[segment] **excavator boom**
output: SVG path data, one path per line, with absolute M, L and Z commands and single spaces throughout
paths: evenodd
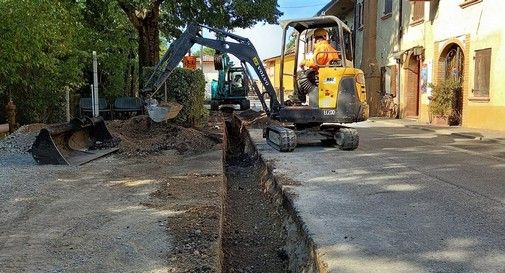
M 155 68 L 153 73 L 142 89 L 143 94 L 149 94 L 152 98 L 168 78 L 172 72 L 194 44 L 199 44 L 216 50 L 220 52 L 231 54 L 238 58 L 243 63 L 247 63 L 252 67 L 262 83 L 266 91 L 265 93 L 261 93 L 257 87 L 254 89 L 265 110 L 270 116 L 275 117 L 281 108 L 274 88 L 262 63 L 254 46 L 249 39 L 226 31 L 201 25 L 194 24 L 190 24 L 177 40 L 172 43 L 167 51 Z M 199 31 L 204 28 L 225 39 L 213 39 L 203 37 Z M 266 92 L 270 99 L 270 107 L 267 107 L 264 96 Z

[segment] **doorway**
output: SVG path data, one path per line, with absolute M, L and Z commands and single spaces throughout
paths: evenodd
M 404 113 L 406 117 L 419 117 L 419 103 L 420 73 L 420 61 L 417 56 L 413 54 L 408 54 L 408 62 L 405 68 L 406 70 L 406 92 L 405 96 L 406 104 L 405 112 Z
M 441 80 L 447 80 L 451 79 L 455 80 L 459 82 L 459 86 L 463 86 L 464 64 L 464 56 L 462 48 L 456 43 L 451 43 L 443 50 L 439 60 L 440 66 L 443 70 L 444 78 Z M 453 126 L 457 126 L 461 125 L 462 121 L 463 109 L 463 93 L 461 87 L 453 90 L 452 114 L 449 118 L 449 125 Z

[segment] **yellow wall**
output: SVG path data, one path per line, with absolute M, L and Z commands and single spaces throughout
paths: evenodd
M 276 90 L 279 91 L 280 87 L 280 70 L 281 56 L 272 58 L 266 61 L 267 65 L 267 70 L 271 70 L 273 65 L 273 75 L 269 75 L 271 80 L 273 83 Z M 284 70 L 284 74 L 292 74 L 294 70 L 294 62 L 295 58 L 293 54 L 285 56 Z M 283 77 L 286 98 L 293 93 L 294 88 L 293 81 L 293 77 L 288 75 L 284 75 L 284 79 Z
M 406 50 L 415 46 L 421 46 L 425 49 L 423 63 L 431 65 L 431 84 L 443 78 L 442 69 L 439 65 L 440 55 L 446 46 L 452 43 L 457 43 L 461 48 L 464 54 L 463 105 L 462 127 L 501 130 L 505 130 L 505 122 L 501 118 L 505 113 L 505 93 L 501 90 L 505 83 L 505 66 L 501 65 L 505 62 L 505 48 L 503 44 L 505 40 L 505 26 L 500 22 L 505 8 L 505 0 L 486 0 L 467 7 L 459 6 L 464 1 L 446 0 L 440 0 L 435 14 L 429 15 L 435 10 L 431 8 L 432 2 L 425 2 L 425 14 L 423 23 L 416 25 L 411 25 L 405 22 L 405 31 L 402 43 L 402 49 Z M 492 48 L 489 99 L 484 101 L 472 100 L 473 94 L 475 67 L 474 58 L 476 49 Z M 429 122 L 429 106 L 428 94 L 420 94 L 419 122 Z M 405 74 L 402 68 L 401 71 L 401 92 L 405 95 Z M 387 27 L 387 20 L 377 20 L 379 30 Z M 409 1 L 403 0 L 405 12 L 409 12 L 410 6 Z M 404 95 L 400 104 L 405 105 Z M 381 35 L 388 37 L 384 30 Z M 383 43 L 387 53 L 387 43 Z

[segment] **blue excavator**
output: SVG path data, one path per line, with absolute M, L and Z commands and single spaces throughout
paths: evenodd
M 217 51 L 214 57 L 214 63 L 215 69 L 219 71 L 218 76 L 218 80 L 212 80 L 211 87 L 211 110 L 219 110 L 220 105 L 239 105 L 241 110 L 245 110 L 250 109 L 250 101 L 247 97 L 249 92 L 249 79 L 243 67 L 235 67 L 228 54 Z

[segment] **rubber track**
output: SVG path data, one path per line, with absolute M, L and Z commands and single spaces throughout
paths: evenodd
M 267 143 L 269 145 L 275 149 L 281 152 L 290 152 L 294 150 L 296 146 L 297 141 L 295 132 L 293 130 L 280 126 L 271 126 L 267 127 L 266 137 Z M 276 144 L 276 143 L 270 140 L 269 136 L 270 132 L 274 132 L 275 133 L 279 136 L 280 144 Z
M 339 131 L 342 135 L 343 140 L 340 146 L 338 147 L 342 150 L 355 150 L 359 145 L 359 137 L 358 132 L 356 129 L 352 128 L 341 128 Z

